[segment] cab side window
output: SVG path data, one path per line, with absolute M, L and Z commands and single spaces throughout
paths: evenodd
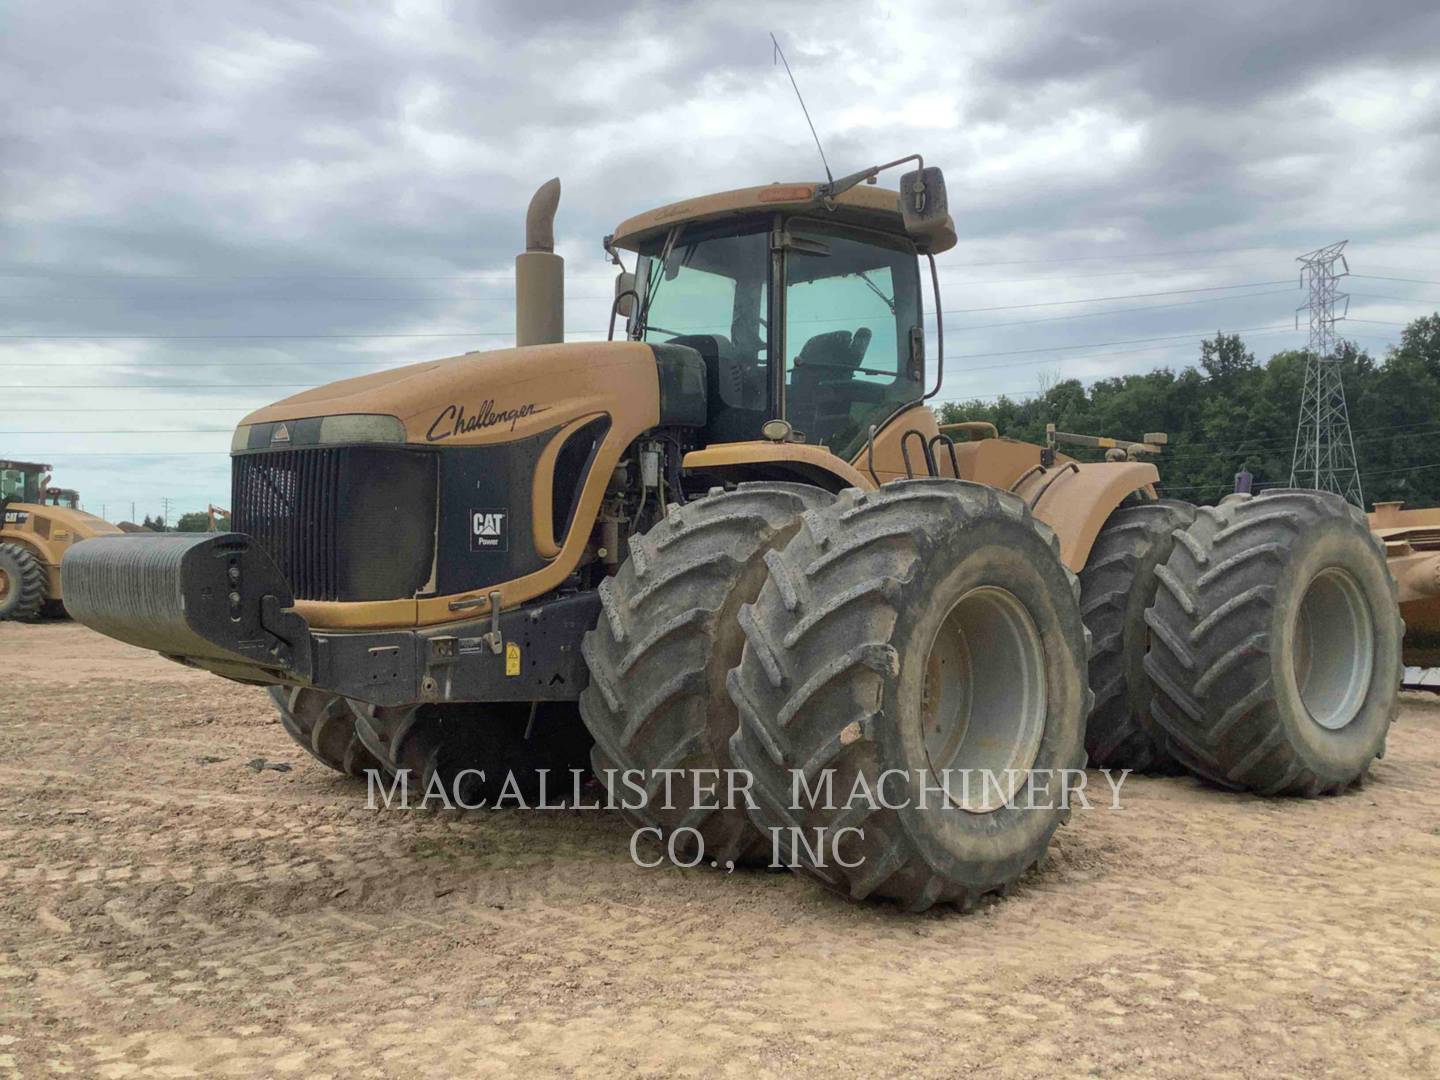
M 811 443 L 824 445 L 848 458 L 862 445 L 870 423 L 879 421 L 898 405 L 921 396 L 920 373 L 911 362 L 911 328 L 922 326 L 916 253 L 907 242 L 874 233 L 853 239 L 823 225 L 795 222 L 790 232 L 804 241 L 788 252 L 786 280 L 786 417 Z

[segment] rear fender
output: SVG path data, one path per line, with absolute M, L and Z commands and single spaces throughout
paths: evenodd
M 1039 467 L 1022 478 L 1013 490 L 1029 503 L 1035 516 L 1054 530 L 1060 543 L 1062 562 L 1077 574 L 1084 566 L 1097 536 L 1110 514 L 1131 494 L 1141 491 L 1153 499 L 1160 474 L 1153 464 L 1142 462 L 1115 462 L 1083 463 L 1068 461 L 1046 468 Z

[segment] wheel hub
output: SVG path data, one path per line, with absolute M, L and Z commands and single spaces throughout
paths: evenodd
M 1026 782 L 1025 771 L 1033 767 L 1043 734 L 1047 709 L 1043 646 L 1032 618 L 1019 599 L 1005 589 L 986 586 L 969 591 L 958 600 L 942 622 L 927 655 L 921 717 L 924 749 L 935 784 L 946 786 L 952 804 L 971 813 L 989 813 L 1005 805 Z
M 1334 566 L 1319 573 L 1308 585 L 1297 610 L 1293 639 L 1292 665 L 1300 697 L 1312 721 L 1328 730 L 1340 730 L 1354 720 L 1364 702 L 1371 680 L 1375 645 L 1373 623 L 1358 582 L 1347 572 Z

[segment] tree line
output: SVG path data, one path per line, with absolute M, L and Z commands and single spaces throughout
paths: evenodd
M 1288 485 L 1307 356 L 1304 350 L 1282 350 L 1261 363 L 1238 335 L 1217 334 L 1201 344 L 1196 366 L 1102 379 L 1086 387 L 1078 379 L 1059 380 L 1031 399 L 951 402 L 941 407 L 942 422 L 983 419 L 994 423 L 1003 436 L 1043 443 L 1047 422 L 1063 431 L 1135 439 L 1147 432 L 1166 431 L 1170 442 L 1158 461 L 1164 494 L 1199 503 L 1213 503 L 1235 488 L 1235 476 L 1243 469 L 1252 474 L 1255 488 Z M 1438 312 L 1407 324 L 1399 343 L 1378 360 L 1349 341 L 1339 342 L 1334 362 L 1340 366 L 1366 503 L 1398 499 L 1410 506 L 1440 505 L 1440 316 Z M 1097 458 L 1098 454 L 1062 450 L 1075 456 Z
M 180 515 L 173 525 L 167 523 L 160 514 L 153 517 L 147 515 L 141 524 L 147 530 L 155 532 L 164 532 L 171 531 L 185 533 L 209 531 L 209 515 L 205 512 L 192 512 Z M 217 515 L 217 531 L 228 531 L 230 524 L 228 515 Z

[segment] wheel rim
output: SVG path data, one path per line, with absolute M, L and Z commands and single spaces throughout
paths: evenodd
M 944 787 L 952 804 L 971 813 L 990 813 L 1006 804 L 1026 782 L 1024 772 L 1034 765 L 1043 735 L 1047 708 L 1043 645 L 1032 618 L 1020 600 L 1004 589 L 986 586 L 966 592 L 950 609 L 936 634 L 927 656 L 921 718 L 924 751 L 935 783 Z
M 1294 675 L 1303 705 L 1313 721 L 1326 730 L 1341 730 L 1354 720 L 1362 705 L 1370 684 L 1373 665 L 1374 631 L 1370 613 L 1357 582 L 1347 571 L 1332 567 L 1315 576 L 1307 587 L 1296 614 L 1292 660 Z
M 10 577 L 6 570 L 0 567 L 0 602 L 5 601 L 8 597 L 10 590 Z

